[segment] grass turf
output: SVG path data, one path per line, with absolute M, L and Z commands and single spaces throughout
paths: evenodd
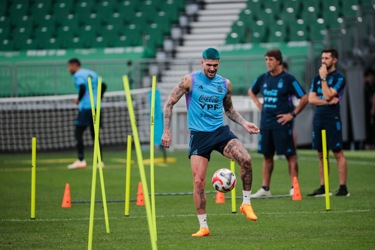
M 293 201 L 289 198 L 267 199 L 253 199 L 252 204 L 259 218 L 257 222 L 248 221 L 239 211 L 241 200 L 237 200 L 237 214 L 232 214 L 230 199 L 224 204 L 215 204 L 214 194 L 207 195 L 207 210 L 211 236 L 203 238 L 192 238 L 191 234 L 198 230 L 199 225 L 196 216 L 192 196 L 156 196 L 156 208 L 159 249 L 373 249 L 375 245 L 375 181 L 375 152 L 346 152 L 349 165 L 348 185 L 351 197 L 331 197 L 332 212 L 325 212 L 325 198 L 309 198 L 305 195 L 319 186 L 316 152 L 299 150 L 300 177 L 299 181 L 303 197 L 303 201 Z M 22 154 L 0 155 L 0 249 L 87 249 L 89 217 L 89 203 L 73 204 L 71 209 L 61 209 L 61 204 L 65 183 L 70 183 L 72 200 L 90 200 L 92 168 L 71 171 L 66 169 L 66 165 L 74 160 L 75 153 L 38 153 L 37 160 L 36 220 L 30 220 L 30 154 Z M 145 207 L 137 207 L 133 201 L 130 207 L 130 217 L 124 218 L 124 203 L 108 203 L 111 233 L 106 235 L 103 214 L 102 204 L 97 203 L 95 209 L 94 236 L 93 249 L 151 249 Z M 168 156 L 177 158 L 175 163 L 155 164 L 156 192 L 192 192 L 192 177 L 186 152 L 168 152 Z M 125 151 L 104 152 L 106 168 L 104 172 L 107 200 L 124 200 L 125 187 Z M 288 194 L 290 186 L 286 160 L 276 160 L 271 189 L 273 195 Z M 261 186 L 261 156 L 252 152 L 254 172 L 253 188 L 254 192 Z M 229 166 L 229 161 L 217 153 L 213 153 L 207 176 L 208 180 L 216 169 Z M 132 175 L 131 190 L 132 199 L 136 198 L 137 184 L 140 179 L 136 161 L 132 165 Z M 337 168 L 334 159 L 330 159 L 332 167 L 330 180 L 331 192 L 338 188 Z M 100 201 L 101 195 L 98 175 L 96 197 Z M 241 180 L 237 186 L 237 195 L 241 195 Z M 91 165 L 92 155 L 87 154 L 87 161 Z M 206 191 L 214 191 L 208 182 Z M 144 152 L 144 158 L 148 158 L 148 152 Z M 237 176 L 239 176 L 239 167 L 237 166 Z M 156 157 L 162 155 L 158 151 Z M 147 174 L 149 169 L 146 164 Z

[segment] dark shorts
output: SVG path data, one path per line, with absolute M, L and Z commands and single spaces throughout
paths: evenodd
M 212 132 L 203 132 L 191 131 L 190 137 L 189 150 L 189 159 L 193 155 L 198 155 L 206 158 L 210 161 L 210 155 L 213 150 L 215 150 L 223 154 L 224 149 L 228 142 L 233 139 L 238 139 L 230 130 L 228 126 L 223 126 Z
M 79 111 L 77 116 L 76 123 L 77 126 L 93 126 L 92 111 L 87 109 L 84 109 Z M 101 119 L 100 119 L 101 121 L 103 120 Z M 102 113 L 101 116 L 102 118 Z M 101 127 L 101 124 L 100 125 Z
M 313 141 L 313 149 L 315 149 L 319 152 L 322 152 L 322 136 L 321 132 L 324 128 L 326 131 L 326 137 L 328 150 L 336 151 L 340 151 L 343 147 L 342 138 L 342 127 L 340 115 L 336 114 L 326 119 L 318 119 L 320 118 L 314 115 L 312 137 Z
M 258 153 L 262 154 L 265 156 L 272 156 L 275 154 L 275 150 L 278 155 L 294 155 L 296 154 L 293 136 L 293 131 L 291 127 L 287 129 L 261 129 L 260 132 L 258 144 Z

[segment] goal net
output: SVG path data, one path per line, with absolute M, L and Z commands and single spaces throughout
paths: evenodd
M 31 137 L 37 137 L 37 150 L 51 150 L 70 149 L 75 147 L 76 143 L 74 134 L 75 130 L 75 122 L 78 111 L 78 106 L 72 101 L 77 95 L 65 95 L 61 96 L 30 97 L 16 98 L 6 98 L 0 99 L 0 152 L 19 152 L 31 150 Z M 127 135 L 132 134 L 125 95 L 123 91 L 105 93 L 101 106 L 102 106 L 101 113 L 102 126 L 100 130 L 100 136 L 102 145 L 114 145 L 125 144 L 127 139 Z M 136 89 L 131 91 L 138 130 L 140 142 L 143 144 L 149 143 L 150 124 L 149 99 L 150 88 Z M 84 141 L 85 145 L 94 145 L 88 129 L 84 135 Z

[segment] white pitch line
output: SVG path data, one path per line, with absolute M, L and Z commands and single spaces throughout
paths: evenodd
M 370 209 L 363 209 L 361 210 L 353 210 L 331 211 L 310 211 L 288 212 L 259 212 L 256 214 L 267 215 L 284 215 L 307 214 L 320 214 L 343 213 L 365 213 L 370 212 Z M 86 221 L 90 218 L 65 218 L 67 219 L 61 218 L 62 219 L 56 218 L 50 219 L 37 219 L 33 220 L 29 219 L 1 219 L 0 222 L 53 222 L 74 221 Z M 195 217 L 197 214 L 179 214 L 173 215 L 158 215 L 157 218 L 174 217 Z M 111 217 L 108 219 L 115 219 L 113 220 L 124 219 L 140 219 L 147 218 L 147 216 L 131 216 L 129 217 Z M 238 215 L 243 216 L 242 214 L 238 213 L 235 214 L 231 213 L 225 213 L 221 214 L 208 214 L 208 216 L 234 216 Z M 94 220 L 105 220 L 101 217 L 97 217 L 99 218 L 94 218 Z

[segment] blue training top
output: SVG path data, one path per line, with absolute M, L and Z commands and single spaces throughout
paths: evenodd
M 292 101 L 292 95 L 296 96 L 297 98 L 301 98 L 305 93 L 305 92 L 293 75 L 292 75 L 284 71 L 279 74 L 273 77 L 269 72 L 264 73 L 256 79 L 250 88 L 256 96 L 259 93 L 263 94 L 264 101 L 263 102 L 261 114 L 261 120 L 260 129 L 283 129 L 290 128 L 293 124 L 293 120 L 284 125 L 277 122 L 278 118 L 277 117 L 278 114 L 283 114 L 292 112 L 294 109 Z
M 188 119 L 188 127 L 191 131 L 208 132 L 214 131 L 224 125 L 223 110 L 223 100 L 227 93 L 227 79 L 219 75 L 215 75 L 212 79 L 208 78 L 201 70 L 190 74 L 192 81 L 190 90 L 185 94 L 187 107 Z
M 88 109 L 90 110 L 91 108 L 90 95 L 88 83 L 88 77 L 91 77 L 93 93 L 95 106 L 96 108 L 97 94 L 98 80 L 98 76 L 96 72 L 86 69 L 80 68 L 77 72 L 73 74 L 73 80 L 75 87 L 78 91 L 80 90 L 80 86 L 83 85 L 87 88 L 84 95 L 80 101 L 79 104 L 79 110 Z
M 338 93 L 338 97 L 341 102 L 342 97 L 344 93 L 344 89 L 346 84 L 345 79 L 342 73 L 336 70 L 327 75 L 327 82 L 329 87 L 334 89 Z M 326 116 L 331 117 L 332 115 L 339 114 L 340 112 L 340 107 L 339 103 L 332 105 L 327 104 L 322 106 L 316 106 L 315 111 L 315 115 Z M 320 76 L 318 75 L 313 79 L 312 84 L 310 90 L 310 92 L 315 92 L 319 98 L 323 99 L 324 100 L 321 84 Z

